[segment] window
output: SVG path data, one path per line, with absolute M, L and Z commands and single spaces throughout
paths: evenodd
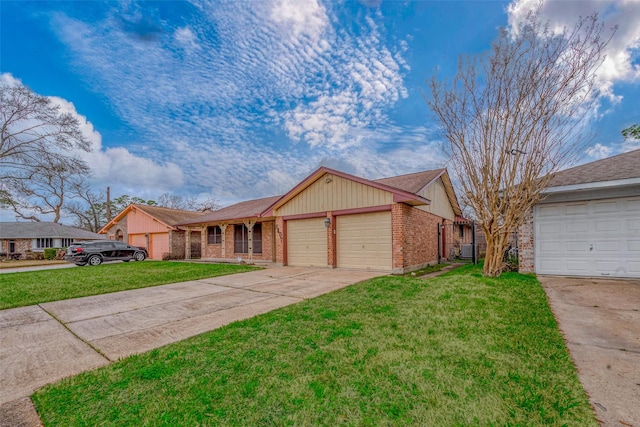
M 249 244 L 248 239 L 248 228 L 244 224 L 240 225 L 234 225 L 234 253 L 248 253 Z M 262 253 L 262 241 L 261 224 L 258 223 L 253 226 L 253 253 Z
M 459 236 L 460 238 L 464 238 L 464 224 L 459 224 Z
M 62 247 L 66 247 L 70 246 L 73 242 L 73 239 L 69 238 L 64 238 L 62 239 L 61 240 L 61 245 Z
M 37 241 L 37 248 L 40 249 L 45 248 L 49 248 L 53 247 L 53 239 L 51 238 L 38 238 Z
M 207 244 L 211 245 L 214 244 L 221 244 L 222 242 L 222 235 L 221 228 L 218 226 L 211 226 L 207 228 Z

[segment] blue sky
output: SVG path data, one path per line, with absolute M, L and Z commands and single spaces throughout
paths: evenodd
M 78 116 L 95 150 L 85 157 L 94 170 L 93 184 L 96 189 L 112 188 L 112 193 L 154 198 L 165 192 L 195 197 L 214 197 L 225 204 L 284 193 L 321 164 L 371 179 L 446 166 L 434 120 L 423 98 L 435 67 L 444 78 L 454 73 L 459 55 L 487 51 L 499 28 L 519 21 L 536 1 L 320 1 L 310 0 L 109 2 L 87 1 L 2 1 L 1 6 L 0 72 L 2 81 L 23 83 Z M 640 1 L 547 1 L 542 10 L 553 26 L 572 25 L 579 16 L 598 11 L 608 27 L 619 26 L 608 48 L 608 59 L 601 69 L 600 84 L 608 90 L 591 125 L 597 134 L 583 162 L 639 147 L 637 142 L 624 142 L 619 131 L 640 119 Z

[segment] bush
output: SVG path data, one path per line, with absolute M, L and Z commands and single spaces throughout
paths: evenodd
M 44 251 L 44 259 L 49 260 L 53 260 L 57 257 L 56 256 L 58 249 L 54 248 L 45 248 Z
M 25 254 L 25 259 L 28 260 L 44 260 L 44 254 L 40 252 L 26 251 Z
M 163 253 L 162 260 L 166 261 L 173 260 L 183 260 L 185 256 L 181 256 L 169 253 Z

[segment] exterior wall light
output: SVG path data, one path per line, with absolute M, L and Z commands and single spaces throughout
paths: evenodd
M 332 218 L 329 217 L 325 218 L 324 223 L 325 227 L 328 228 L 331 226 L 331 219 Z

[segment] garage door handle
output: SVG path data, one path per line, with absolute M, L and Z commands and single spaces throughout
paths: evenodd
M 590 244 L 590 246 L 589 250 L 592 251 L 593 251 L 593 244 Z

